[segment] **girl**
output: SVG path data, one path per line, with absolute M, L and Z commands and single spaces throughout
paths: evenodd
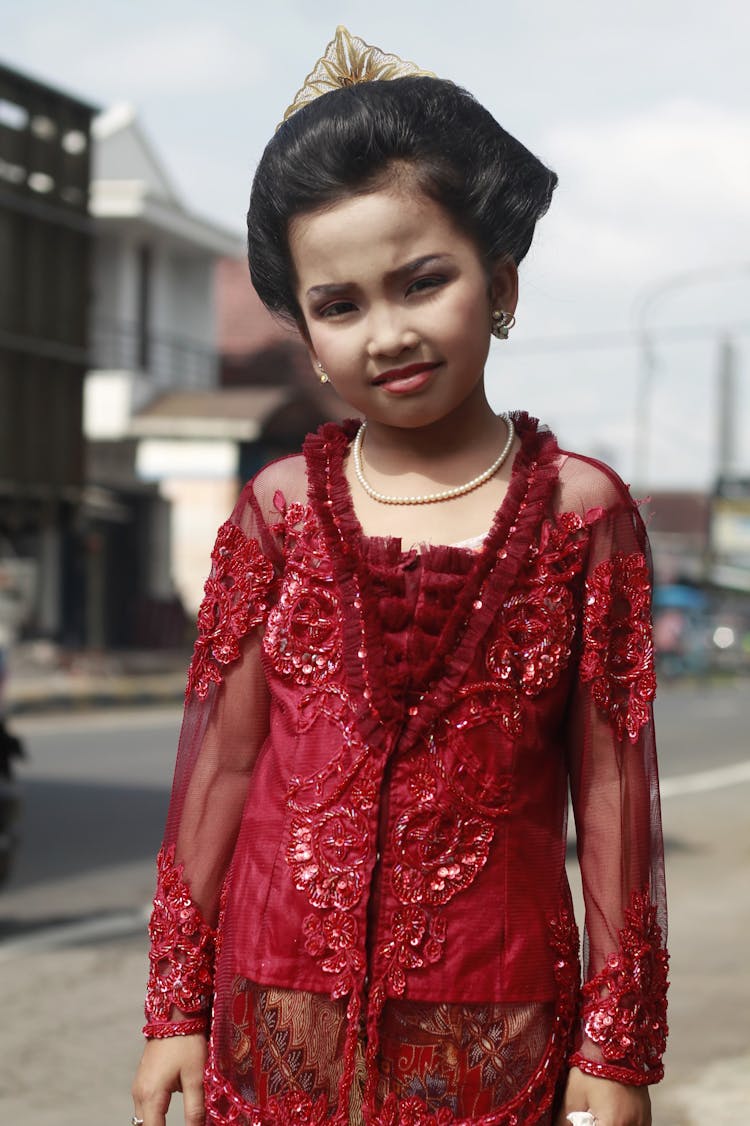
M 654 693 L 646 534 L 628 490 L 608 467 L 560 449 L 552 435 L 523 413 L 496 417 L 486 399 L 483 371 L 492 335 L 505 341 L 515 320 L 519 266 L 557 179 L 466 93 L 339 31 L 263 155 L 253 186 L 248 222 L 251 278 L 268 308 L 297 322 L 320 380 L 330 381 L 362 421 L 322 427 L 299 454 L 267 466 L 246 486 L 231 517 L 218 533 L 202 608 L 152 920 L 145 1052 L 134 1086 L 135 1124 L 163 1126 L 171 1091 L 183 1091 L 186 1124 L 415 1126 L 562 1124 L 573 1111 L 590 1111 L 599 1126 L 645 1126 L 651 1121 L 646 1085 L 661 1079 L 665 1035 L 664 883 L 651 703 Z M 572 796 L 586 909 L 582 987 L 565 860 L 568 787 Z

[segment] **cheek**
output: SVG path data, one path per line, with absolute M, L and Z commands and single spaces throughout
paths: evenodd
M 353 334 L 341 331 L 328 332 L 323 328 L 318 327 L 311 335 L 311 342 L 316 354 L 330 374 L 346 375 L 348 370 L 352 368 L 358 354 L 357 343 Z
M 472 351 L 480 350 L 489 344 L 491 321 L 491 315 L 487 298 L 477 299 L 476 294 L 468 294 L 451 303 L 450 307 L 444 310 L 444 314 L 441 318 L 441 332 L 446 340 L 459 344 Z

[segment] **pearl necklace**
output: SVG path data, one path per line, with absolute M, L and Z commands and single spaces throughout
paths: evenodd
M 367 423 L 363 421 L 352 442 L 352 454 L 355 473 L 358 481 L 367 495 L 381 504 L 400 505 L 410 505 L 425 504 L 449 500 L 468 493 L 478 488 L 495 475 L 506 459 L 512 447 L 515 435 L 515 428 L 512 420 L 508 414 L 504 413 L 498 416 L 504 420 L 508 430 L 508 438 L 498 458 L 482 473 L 464 484 L 429 494 L 402 497 L 383 494 L 373 488 L 365 478 L 362 465 L 362 447 Z

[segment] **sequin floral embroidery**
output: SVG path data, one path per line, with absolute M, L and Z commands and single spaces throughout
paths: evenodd
M 539 544 L 531 547 L 528 568 L 522 588 L 513 592 L 504 604 L 498 623 L 496 639 L 488 648 L 486 661 L 489 672 L 498 679 L 518 689 L 527 697 L 535 697 L 555 684 L 569 661 L 576 622 L 575 601 L 571 587 L 572 580 L 580 573 L 588 538 L 588 531 L 581 517 L 573 513 L 563 513 L 554 521 L 546 521 L 541 530 Z
M 240 640 L 265 618 L 269 603 L 269 595 L 274 577 L 273 565 L 263 554 L 257 540 L 247 538 L 241 529 L 228 520 L 219 529 L 212 553 L 213 570 L 205 585 L 204 596 L 198 615 L 198 634 L 188 675 L 186 698 L 194 689 L 199 698 L 206 699 L 211 682 L 221 684 L 223 677 L 222 669 L 240 656 Z
M 656 910 L 645 893 L 635 893 L 625 915 L 625 925 L 619 933 L 619 951 L 610 955 L 603 969 L 583 986 L 583 1023 L 587 1037 L 600 1048 L 605 1064 L 593 1063 L 596 1073 L 627 1080 L 621 1071 L 631 1071 L 646 1081 L 653 1082 L 663 1074 L 661 1059 L 665 1049 L 667 1036 L 666 1005 L 668 956 L 663 947 L 663 938 L 656 917 Z M 584 1070 L 589 1070 L 592 1062 L 575 1057 Z
M 650 580 L 645 556 L 640 552 L 628 554 L 619 552 L 597 565 L 586 584 L 583 627 L 583 649 L 580 667 L 581 682 L 591 682 L 593 697 L 598 707 L 609 719 L 619 739 L 636 740 L 642 726 L 648 722 L 651 702 L 655 695 L 654 657 L 650 613 Z
M 286 506 L 281 495 L 277 493 L 276 504 L 283 517 L 275 530 L 282 536 L 288 563 L 278 603 L 270 613 L 264 639 L 264 648 L 278 674 L 302 686 L 319 685 L 329 680 L 341 665 L 341 631 L 338 601 L 333 590 L 333 575 L 321 534 L 311 510 L 297 503 Z
M 157 864 L 157 887 L 149 928 L 151 944 L 149 955 L 150 968 L 145 1011 L 147 1020 L 146 1035 L 159 1035 L 159 1024 L 168 1023 L 173 1033 L 179 1026 L 176 1022 L 169 1022 L 173 1006 L 187 1014 L 205 1013 L 209 1005 L 212 992 L 212 979 L 215 939 L 214 931 L 206 924 L 190 896 L 189 890 L 182 877 L 182 868 L 174 863 L 175 850 L 174 846 L 160 851 Z

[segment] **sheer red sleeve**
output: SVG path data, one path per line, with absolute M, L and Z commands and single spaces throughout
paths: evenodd
M 652 706 L 655 686 L 651 617 L 651 568 L 645 526 L 620 480 L 598 467 L 581 462 L 573 472 L 591 530 L 590 551 L 584 587 L 580 659 L 570 718 L 569 753 L 570 782 L 585 907 L 584 956 L 580 1044 L 569 1063 L 588 1073 L 633 1085 L 644 1085 L 661 1080 L 666 1034 L 667 955 L 665 950 L 666 912 L 662 838 Z
M 273 599 L 278 565 L 278 547 L 266 519 L 270 505 L 260 502 L 253 483 L 245 488 L 229 520 L 219 530 L 211 557 L 212 564 L 198 618 L 198 635 L 189 669 L 184 712 L 166 830 L 158 860 L 157 887 L 149 928 L 151 944 L 144 1033 L 150 1038 L 205 1031 L 211 1001 L 214 949 L 222 886 L 237 835 L 249 778 L 268 729 L 267 690 L 260 657 L 261 628 Z

